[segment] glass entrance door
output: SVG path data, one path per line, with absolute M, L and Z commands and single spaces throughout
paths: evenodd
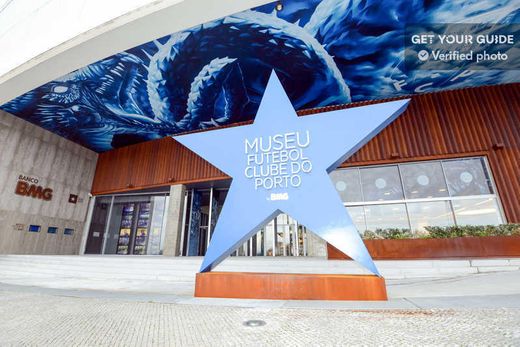
M 106 227 L 106 223 L 112 200 L 112 197 L 98 197 L 95 201 L 94 208 L 90 222 L 90 227 L 89 234 L 86 245 L 85 250 L 86 254 L 102 254 L 103 243 Z
M 132 254 L 141 255 L 146 254 L 146 250 L 150 233 L 151 222 L 150 224 L 151 202 L 133 202 L 123 204 L 121 210 L 121 221 L 117 236 L 118 236 L 117 243 L 116 254 Z
M 188 192 L 185 201 L 184 219 L 185 221 L 181 243 L 180 255 L 201 256 L 205 255 L 214 227 L 216 220 L 226 194 L 228 190 L 214 189 L 197 190 L 193 189 Z
M 221 208 L 224 202 L 228 189 L 211 189 L 192 189 L 188 191 L 185 200 L 184 223 L 184 230 L 181 242 L 181 256 L 204 256 Z M 236 250 L 232 255 L 239 256 L 307 256 L 307 233 L 306 228 L 298 224 L 296 220 L 285 214 L 280 214 L 270 222 L 255 235 Z
M 165 195 L 134 195 L 132 196 L 114 196 L 97 198 L 95 208 L 92 219 L 85 253 L 95 254 L 144 255 L 157 255 L 162 253 L 163 235 L 162 231 L 165 223 L 165 212 L 169 197 Z

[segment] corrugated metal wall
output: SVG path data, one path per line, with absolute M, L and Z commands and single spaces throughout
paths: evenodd
M 508 221 L 513 222 L 520 222 L 520 84 L 512 84 L 465 89 L 414 96 L 406 112 L 354 155 L 342 166 L 352 166 L 480 155 L 487 156 Z M 186 183 L 227 178 L 223 173 L 172 139 L 165 138 L 106 152 L 100 155 L 92 190 L 92 194 L 100 194 L 161 186 L 180 183 Z M 372 103 L 365 102 L 334 107 L 300 111 L 300 115 L 312 114 L 334 109 L 347 108 Z

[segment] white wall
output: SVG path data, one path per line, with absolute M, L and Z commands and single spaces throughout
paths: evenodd
M 4 52 L 0 61 L 0 76 L 29 60 L 60 44 L 126 13 L 153 2 L 153 0 L 126 0 L 116 1 L 94 0 L 0 0 L 0 52 Z
M 110 0 L 13 0 L 0 14 L 0 105 L 24 93 L 77 69 L 112 55 L 158 38 L 203 23 L 270 2 L 270 0 Z M 7 0 L 0 0 L 0 10 L 2 5 Z
M 59 254 L 78 254 L 88 205 L 88 194 L 91 190 L 97 159 L 96 153 L 23 120 L 0 110 L 0 253 Z M 38 185 L 53 189 L 53 197 L 50 201 L 14 194 L 19 175 L 33 176 L 39 180 Z M 27 231 L 29 224 L 41 225 L 42 229 L 39 233 L 31 233 Z M 70 194 L 77 194 L 82 201 L 75 204 L 67 202 Z M 58 234 L 47 234 L 48 225 L 59 227 Z M 63 235 L 64 228 L 71 228 L 75 230 L 73 236 Z

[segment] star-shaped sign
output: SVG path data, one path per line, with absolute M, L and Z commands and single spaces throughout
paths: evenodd
M 375 274 L 380 275 L 328 174 L 355 152 L 403 112 L 410 100 L 403 100 L 323 113 L 309 116 L 298 117 L 279 80 L 273 70 L 253 124 L 173 137 L 178 141 L 232 177 L 232 182 L 213 234 L 200 271 L 209 271 L 257 232 L 278 214 L 284 212 Z

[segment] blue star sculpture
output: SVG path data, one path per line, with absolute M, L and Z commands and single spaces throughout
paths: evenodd
M 377 134 L 404 111 L 410 100 L 403 100 L 323 113 L 309 116 L 298 117 L 279 80 L 273 70 L 253 124 L 173 137 L 178 141 L 233 178 L 232 182 L 213 234 L 200 271 L 209 271 L 228 256 L 277 215 L 283 211 L 376 275 L 379 273 L 328 174 Z

